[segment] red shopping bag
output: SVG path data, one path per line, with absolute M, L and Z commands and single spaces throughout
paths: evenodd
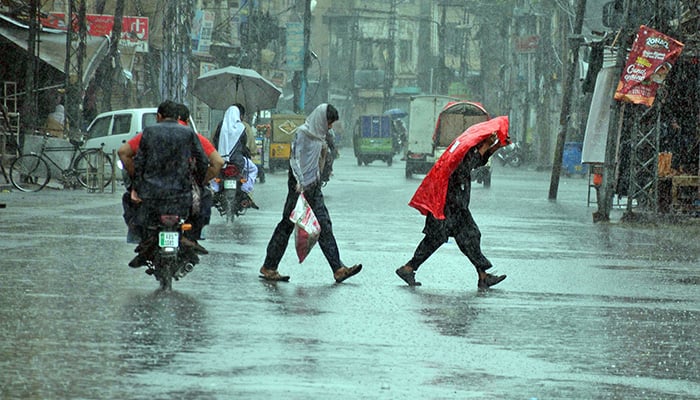
M 313 211 L 302 193 L 299 196 L 295 207 L 288 218 L 295 224 L 295 232 L 294 230 L 296 252 L 299 259 L 299 263 L 302 263 L 318 240 L 321 230 L 320 225 Z

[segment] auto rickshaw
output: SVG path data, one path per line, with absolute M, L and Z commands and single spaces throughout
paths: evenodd
M 287 169 L 289 165 L 289 160 L 291 153 L 291 143 L 298 127 L 305 123 L 306 116 L 297 114 L 272 114 L 270 120 L 271 135 L 269 147 L 268 167 L 271 173 L 276 169 Z
M 393 158 L 395 153 L 394 138 L 392 134 L 391 117 L 387 115 L 366 115 L 360 117 L 354 131 L 353 140 L 354 153 L 357 160 L 357 165 L 359 166 L 368 164 L 375 160 L 381 160 L 387 162 L 388 166 L 392 166 Z

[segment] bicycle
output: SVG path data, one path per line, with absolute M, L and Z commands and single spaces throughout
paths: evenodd
M 39 153 L 31 152 L 20 156 L 10 165 L 10 180 L 14 187 L 23 192 L 35 192 L 44 188 L 51 181 L 51 171 L 49 163 L 61 172 L 61 180 L 66 186 L 76 187 L 75 181 L 81 186 L 93 191 L 100 189 L 100 175 L 104 173 L 103 183 L 105 187 L 110 184 L 113 178 L 113 164 L 111 158 L 100 149 L 82 149 L 85 140 L 69 139 L 71 146 L 45 148 L 51 135 L 45 135 Z M 69 168 L 62 168 L 60 164 L 50 157 L 48 153 L 53 152 L 63 152 L 72 150 Z

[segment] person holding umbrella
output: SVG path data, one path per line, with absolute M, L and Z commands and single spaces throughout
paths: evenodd
M 266 256 L 264 263 L 260 270 L 261 278 L 270 281 L 288 281 L 290 276 L 278 274 L 278 266 L 283 256 L 294 228 L 294 224 L 289 217 L 297 202 L 299 195 L 303 192 L 321 227 L 318 243 L 332 270 L 335 281 L 339 283 L 355 275 L 361 271 L 363 265 L 359 264 L 349 267 L 345 266 L 340 259 L 338 247 L 332 231 L 332 225 L 329 213 L 325 205 L 322 190 L 321 171 L 329 155 L 328 150 L 327 136 L 332 124 L 339 119 L 338 110 L 331 105 L 325 103 L 316 107 L 306 119 L 305 123 L 298 128 L 292 143 L 292 151 L 288 176 L 288 192 L 282 215 L 282 219 L 277 225 L 268 244 Z
M 418 245 L 412 258 L 404 265 L 395 271 L 398 276 L 410 286 L 420 286 L 421 282 L 415 281 L 415 274 L 418 269 L 450 236 L 454 238 L 459 248 L 478 271 L 478 289 L 486 289 L 504 280 L 507 275 L 493 275 L 485 271 L 493 266 L 482 252 L 480 245 L 481 233 L 469 210 L 471 179 L 470 173 L 475 168 L 484 165 L 495 151 L 511 142 L 508 136 L 508 117 L 502 116 L 472 126 L 453 141 L 426 176 L 408 204 L 426 216 L 423 232 L 426 236 Z

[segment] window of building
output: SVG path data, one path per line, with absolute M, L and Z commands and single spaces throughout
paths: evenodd
M 398 56 L 399 62 L 413 62 L 413 49 L 411 40 L 399 40 Z

